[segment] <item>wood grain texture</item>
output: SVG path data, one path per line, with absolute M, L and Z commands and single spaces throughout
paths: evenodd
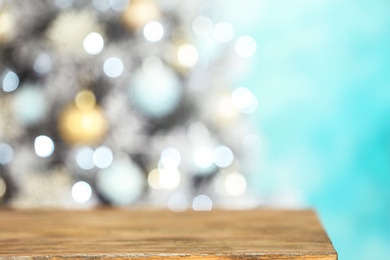
M 176 213 L 165 211 L 129 211 L 106 209 L 104 210 L 82 211 L 18 211 L 6 210 L 0 211 L 0 259 L 61 259 L 70 258 L 74 260 L 81 259 L 146 259 L 150 260 L 159 259 L 190 259 L 194 260 L 205 259 L 326 259 L 337 259 L 337 254 L 313 211 L 286 211 L 270 210 L 191 212 Z

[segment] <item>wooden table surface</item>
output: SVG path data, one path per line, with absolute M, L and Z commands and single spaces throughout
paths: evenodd
M 61 259 L 65 258 L 80 259 L 166 259 L 273 259 L 337 259 L 337 254 L 313 211 L 287 211 L 273 210 L 191 212 L 175 213 L 167 211 L 130 211 L 105 209 L 89 211 L 38 211 L 30 210 L 26 211 L 0 210 L 0 259 Z

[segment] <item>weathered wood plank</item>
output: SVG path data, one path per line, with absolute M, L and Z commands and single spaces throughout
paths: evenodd
M 239 259 L 337 259 L 337 254 L 315 215 L 312 211 L 286 211 L 270 210 L 191 212 L 176 213 L 165 211 L 130 211 L 107 209 L 103 210 L 83 211 L 18 211 L 6 210 L 0 211 L 0 259 L 58 259 L 71 258 L 75 260 L 80 259 L 146 259 L 150 260 L 159 259 Z

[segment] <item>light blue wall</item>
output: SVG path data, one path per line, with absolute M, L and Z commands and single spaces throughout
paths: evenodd
M 259 98 L 259 108 L 254 117 L 265 144 L 263 162 L 253 180 L 256 191 L 267 200 L 280 196 L 293 204 L 314 207 L 318 212 L 341 259 L 390 259 L 390 0 L 357 1 L 349 0 L 305 0 L 261 1 L 251 0 L 223 1 L 226 8 L 225 13 L 234 23 L 239 34 L 251 34 L 258 42 L 258 51 L 253 60 L 253 68 L 236 83 L 250 88 Z

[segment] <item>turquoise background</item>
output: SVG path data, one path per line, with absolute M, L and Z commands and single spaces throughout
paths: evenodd
M 251 89 L 259 99 L 259 109 L 253 117 L 264 142 L 264 152 L 259 170 L 251 180 L 257 193 L 271 203 L 301 207 L 315 207 L 341 259 L 390 259 L 390 0 L 354 1 L 350 0 L 308 1 L 287 0 L 279 1 L 242 0 L 238 1 L 221 1 L 225 6 L 224 15 L 235 25 L 237 35 L 249 34 L 257 40 L 258 50 L 251 62 L 251 69 L 236 83 Z

